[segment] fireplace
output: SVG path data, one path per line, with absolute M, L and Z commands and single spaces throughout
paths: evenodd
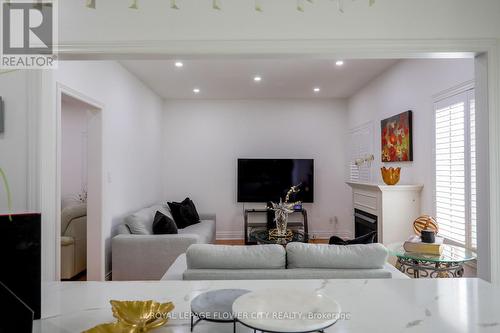
M 377 232 L 378 220 L 377 216 L 361 210 L 355 208 L 354 212 L 355 220 L 355 238 L 365 235 L 374 231 Z M 378 241 L 378 235 L 376 235 L 374 241 L 376 244 Z
M 349 182 L 348 183 L 352 188 L 352 201 L 355 217 L 353 221 L 356 236 L 365 234 L 372 231 L 377 231 L 377 242 L 384 244 L 389 244 L 404 241 L 409 235 L 413 234 L 413 222 L 417 217 L 421 215 L 420 198 L 420 193 L 423 187 L 422 185 L 398 185 L 390 186 L 378 184 L 372 184 Z

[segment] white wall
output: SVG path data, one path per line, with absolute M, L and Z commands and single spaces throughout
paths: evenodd
M 89 115 L 88 109 L 81 104 L 63 99 L 61 111 L 61 177 L 61 194 L 62 198 L 73 197 L 81 193 L 86 190 L 87 182 L 87 128 Z
M 315 203 L 304 205 L 308 209 L 310 231 L 314 234 L 325 237 L 335 233 L 344 236 L 349 235 L 352 228 L 352 218 L 350 190 L 344 182 L 344 168 L 346 161 L 344 154 L 347 124 L 347 106 L 344 101 L 308 100 L 245 100 L 219 101 L 166 101 L 165 106 L 163 150 L 165 181 L 165 200 L 181 200 L 189 195 L 196 204 L 199 212 L 217 213 L 217 237 L 243 239 L 243 205 L 236 202 L 236 175 L 238 158 L 315 158 Z M 338 216 L 338 225 L 330 224 L 330 218 L 333 222 Z
M 158 201 L 162 196 L 162 184 L 161 179 L 163 171 L 159 162 L 162 144 L 161 140 L 162 108 L 163 103 L 161 99 L 115 61 L 74 62 L 60 62 L 58 70 L 54 71 L 54 80 L 99 102 L 104 106 L 102 113 L 102 133 L 104 174 L 103 199 L 103 229 L 106 247 L 106 270 L 110 270 L 110 240 L 117 224 L 121 223 L 124 215 Z
M 28 166 L 28 102 L 26 98 L 28 77 L 26 71 L 13 71 L 15 72 L 0 73 L 0 95 L 4 102 L 4 112 L 5 116 L 4 121 L 5 132 L 0 135 L 0 166 L 4 171 L 8 178 L 12 194 L 13 204 L 13 210 L 16 212 L 24 212 L 28 210 L 28 199 L 27 190 L 28 182 L 27 178 Z M 3 186 L 3 182 L 0 182 L 0 213 L 7 212 L 7 197 Z
M 372 121 L 374 130 L 373 134 L 375 161 L 372 165 L 372 179 L 376 182 L 383 183 L 380 172 L 380 166 L 401 166 L 401 184 L 417 183 L 425 185 L 422 194 L 422 212 L 433 215 L 432 193 L 433 181 L 433 96 L 455 86 L 474 79 L 474 60 L 405 60 L 400 62 L 366 86 L 352 97 L 349 101 L 349 128 L 353 128 Z M 381 147 L 380 120 L 408 110 L 413 110 L 413 162 L 395 163 L 381 163 Z

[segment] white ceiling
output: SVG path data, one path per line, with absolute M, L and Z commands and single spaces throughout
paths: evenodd
M 370 81 L 395 64 L 398 60 L 345 60 L 344 65 L 340 67 L 335 65 L 335 59 L 304 59 L 276 58 L 274 59 L 219 59 L 185 60 L 179 59 L 185 65 L 181 68 L 176 68 L 174 60 L 133 60 L 121 61 L 122 65 L 135 75 L 159 95 L 166 99 L 240 99 L 295 98 L 346 98 L 351 96 Z M 257 75 L 262 76 L 262 81 L 258 84 L 252 79 Z M 321 91 L 317 93 L 312 92 L 314 87 L 320 87 Z M 194 88 L 200 88 L 200 94 L 193 94 Z

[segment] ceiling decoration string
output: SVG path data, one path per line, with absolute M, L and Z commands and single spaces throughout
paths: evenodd
M 316 2 L 313 0 L 296 0 L 296 10 L 300 12 L 305 12 L 305 2 L 312 4 Z M 254 0 L 254 10 L 257 12 L 263 12 L 262 0 Z M 213 10 L 222 10 L 221 0 L 211 0 Z M 96 9 L 96 4 L 97 0 L 85 0 L 85 5 L 87 8 Z M 344 13 L 344 0 L 332 0 L 337 2 L 337 9 L 340 13 Z M 181 10 L 177 3 L 177 0 L 170 0 L 170 8 L 176 10 Z M 131 9 L 139 9 L 139 0 L 132 0 L 131 5 L 128 7 Z M 370 7 L 375 4 L 376 0 L 367 0 Z M 8 2 L 11 0 L 4 0 Z

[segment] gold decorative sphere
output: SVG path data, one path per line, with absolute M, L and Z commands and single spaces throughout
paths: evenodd
M 434 233 L 438 233 L 439 229 L 438 225 L 435 218 L 428 215 L 423 215 L 419 217 L 414 221 L 413 226 L 415 233 L 419 236 L 421 235 L 421 231 L 424 230 L 430 230 L 436 232 Z

